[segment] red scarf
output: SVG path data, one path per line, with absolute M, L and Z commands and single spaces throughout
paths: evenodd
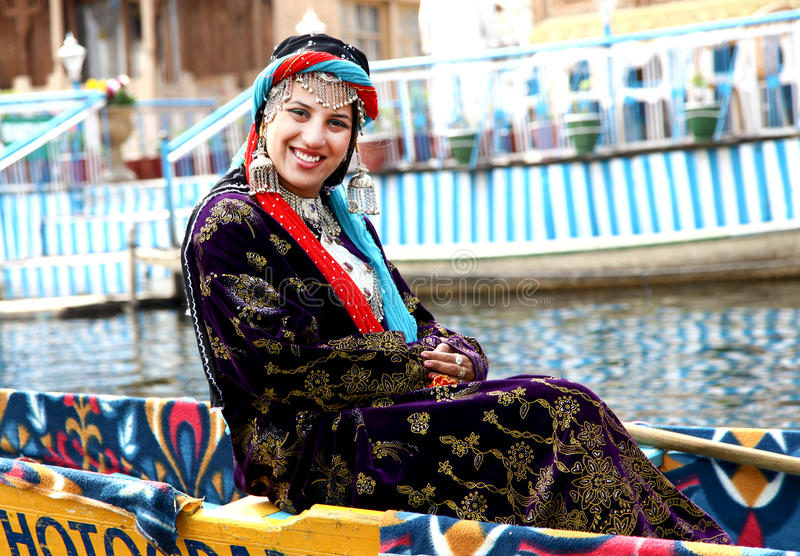
M 383 327 L 374 314 L 364 295 L 349 275 L 322 245 L 299 216 L 278 193 L 259 193 L 255 196 L 261 207 L 285 229 L 307 254 L 326 279 L 332 286 L 335 293 L 343 303 L 359 332 L 363 333 L 384 331 Z M 245 167 L 249 183 L 249 167 L 257 139 L 257 135 L 254 124 L 250 129 L 245 157 Z

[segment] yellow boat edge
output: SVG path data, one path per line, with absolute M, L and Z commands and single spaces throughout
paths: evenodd
M 380 551 L 380 527 L 402 522 L 397 513 L 320 505 L 316 505 L 296 516 L 287 517 L 265 498 L 249 496 L 226 505 L 181 512 L 177 520 L 179 554 L 189 556 L 223 556 L 378 555 Z M 60 498 L 54 491 L 48 495 L 32 490 L 0 484 L 0 522 L 7 542 L 0 547 L 0 554 L 12 556 L 42 554 L 46 556 L 107 555 L 158 556 L 158 552 L 136 528 L 133 516 L 112 508 L 103 508 L 80 500 Z M 695 554 L 712 555 L 741 555 L 740 548 L 693 543 L 685 543 Z M 597 535 L 579 532 L 537 529 L 541 533 L 564 537 L 592 537 Z
M 279 519 L 269 518 L 280 511 L 265 498 L 249 496 L 227 505 L 200 509 L 193 513 L 181 512 L 177 520 L 179 553 L 191 556 L 306 555 L 375 555 L 379 553 L 380 525 L 384 512 L 318 505 L 296 516 Z M 6 542 L 0 546 L 0 554 L 14 556 L 27 554 L 62 555 L 113 555 L 157 556 L 158 552 L 137 529 L 132 515 L 72 499 L 58 498 L 31 490 L 0 484 L 0 519 Z

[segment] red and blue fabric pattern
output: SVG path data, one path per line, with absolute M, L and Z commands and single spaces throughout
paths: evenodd
M 365 115 L 369 121 L 374 120 L 378 114 L 378 102 L 376 90 L 367 73 L 358 65 L 326 52 L 306 51 L 291 54 L 273 61 L 257 76 L 253 86 L 253 107 L 252 111 L 254 120 L 258 110 L 263 104 L 270 88 L 276 83 L 298 73 L 326 72 L 334 75 L 354 88 L 364 104 Z

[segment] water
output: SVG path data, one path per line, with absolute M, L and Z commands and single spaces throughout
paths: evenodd
M 444 325 L 480 339 L 492 364 L 491 376 L 500 377 L 523 373 L 558 375 L 586 384 L 603 397 L 623 420 L 638 419 L 663 424 L 800 428 L 800 285 L 792 282 L 761 282 L 660 289 L 643 289 L 586 293 L 542 293 L 522 304 L 500 299 L 476 304 L 469 298 L 443 305 L 430 301 L 426 304 Z M 188 396 L 206 400 L 207 390 L 188 317 L 177 309 L 162 309 L 96 318 L 9 320 L 0 323 L 0 385 L 10 388 L 102 393 L 139 396 Z

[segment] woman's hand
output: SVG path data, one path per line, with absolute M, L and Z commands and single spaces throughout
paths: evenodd
M 423 366 L 432 371 L 428 376 L 431 380 L 438 374 L 454 378 L 458 382 L 468 382 L 474 380 L 475 375 L 470 358 L 456 352 L 446 343 L 441 343 L 432 351 L 422 351 L 421 356 L 425 361 Z

